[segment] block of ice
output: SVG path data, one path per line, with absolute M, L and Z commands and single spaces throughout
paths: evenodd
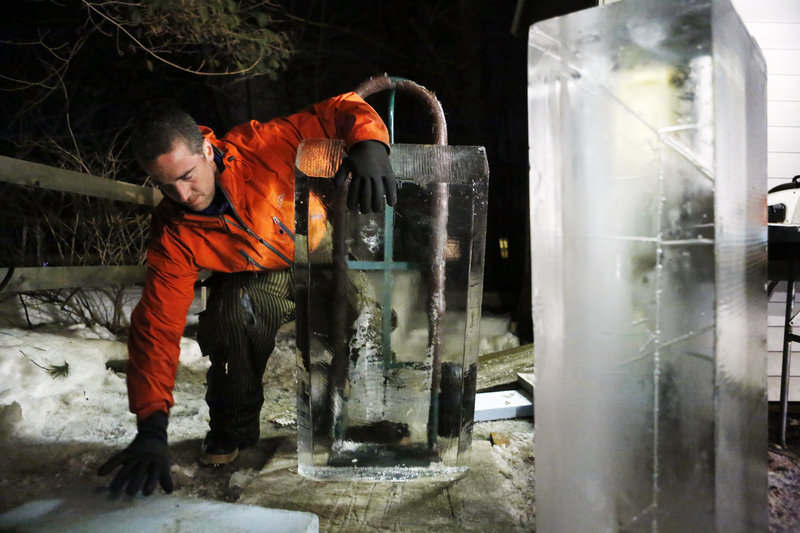
M 319 518 L 311 513 L 162 495 L 146 498 L 113 498 L 83 490 L 66 496 L 32 501 L 0 515 L 0 530 L 5 531 L 49 533 L 138 533 L 146 531 L 158 532 L 223 531 L 231 533 L 251 533 L 268 530 L 275 533 L 315 533 L 319 531 Z
M 766 216 L 766 76 L 764 59 L 728 0 L 641 0 L 620 2 L 545 21 L 530 27 L 528 68 L 533 302 L 536 348 L 537 529 L 543 531 L 753 531 L 766 529 Z
M 314 140 L 301 143 L 297 158 L 296 187 L 296 275 L 298 374 L 298 456 L 300 474 L 315 478 L 407 479 L 418 476 L 458 476 L 466 469 L 473 419 L 482 288 L 483 250 L 485 236 L 488 171 L 484 148 L 423 145 L 394 145 L 391 154 L 393 168 L 401 180 L 396 205 L 379 214 L 358 214 L 346 211 L 343 186 L 333 177 L 343 154 L 340 142 Z

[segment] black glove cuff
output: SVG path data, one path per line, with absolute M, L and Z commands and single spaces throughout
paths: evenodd
M 167 437 L 167 429 L 169 417 L 167 413 L 159 410 L 155 412 L 148 417 L 137 424 L 138 433 L 141 435 L 159 437 L 166 441 Z
M 350 146 L 350 147 L 347 151 L 349 155 L 358 154 L 356 155 L 367 154 L 372 154 L 381 149 L 381 155 L 390 153 L 390 149 L 387 145 L 380 141 L 372 139 L 359 141 Z

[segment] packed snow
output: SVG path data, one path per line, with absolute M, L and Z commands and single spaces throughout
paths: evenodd
M 136 432 L 135 419 L 128 411 L 125 375 L 119 371 L 127 358 L 127 346 L 107 330 L 99 326 L 72 325 L 68 326 L 44 326 L 31 330 L 12 328 L 0 328 L 0 375 L 4 376 L 0 390 L 0 431 L 23 438 L 44 441 L 70 440 L 80 442 L 112 442 L 133 438 Z M 178 438 L 202 435 L 207 413 L 201 394 L 199 402 L 187 395 L 187 384 L 179 381 L 175 395 L 180 402 L 177 406 L 177 416 L 171 420 L 170 435 Z M 180 363 L 183 373 L 204 373 L 208 363 L 194 340 L 182 338 Z M 189 410 L 196 416 L 187 416 Z
M 128 410 L 124 368 L 127 357 L 127 345 L 102 326 L 88 327 L 82 324 L 38 323 L 31 330 L 21 327 L 16 316 L 17 327 L 0 327 L 0 374 L 3 378 L 0 388 L 0 434 L 41 441 L 103 442 L 116 444 L 131 440 L 136 434 L 135 418 Z M 204 377 L 209 364 L 195 340 L 185 337 L 181 341 L 178 375 L 174 392 L 175 404 L 170 414 L 169 441 L 203 437 L 208 428 L 208 410 L 204 400 Z M 278 380 L 282 389 L 294 390 L 294 364 L 295 350 L 292 323 L 280 329 L 265 380 Z M 487 317 L 482 320 L 481 354 L 519 346 L 519 340 L 507 330 L 508 319 Z M 290 405 L 271 394 L 274 388 L 266 387 L 265 411 L 276 426 L 292 426 L 295 422 L 293 396 Z M 50 318 L 49 314 L 40 312 L 39 317 Z M 7 311 L 1 318 L 10 321 Z
M 27 317 L 16 308 L 13 298 L 0 302 L 0 490 L 0 515 L 29 502 L 48 497 L 53 491 L 62 495 L 81 488 L 98 492 L 111 479 L 96 476 L 97 467 L 132 440 L 136 433 L 135 416 L 129 412 L 124 370 L 127 357 L 127 344 L 103 327 L 69 323 L 52 308 L 28 302 Z M 208 428 L 208 409 L 204 400 L 207 363 L 194 339 L 183 337 L 168 434 L 173 461 L 172 473 L 176 487 L 175 496 L 235 503 L 249 484 L 259 476 L 259 465 L 243 456 L 229 468 L 215 470 L 201 467 L 196 463 L 201 441 Z M 262 438 L 294 435 L 296 419 L 294 324 L 289 324 L 280 330 L 265 375 L 265 403 L 262 413 Z M 476 427 L 475 438 L 488 440 L 488 432 L 499 426 L 519 435 L 504 448 L 492 447 L 490 452 L 507 481 L 509 505 L 518 506 L 521 524 L 533 520 L 533 474 L 532 425 L 526 420 L 521 427 L 512 422 Z M 481 352 L 496 351 L 518 346 L 518 339 L 508 332 L 508 317 L 485 317 L 482 321 Z M 83 503 L 90 514 L 110 513 L 101 497 L 96 505 L 91 498 Z M 195 308 L 189 318 L 189 324 L 196 323 Z

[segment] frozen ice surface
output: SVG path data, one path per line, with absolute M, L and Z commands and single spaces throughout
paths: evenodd
M 347 212 L 333 176 L 342 155 L 340 142 L 317 140 L 304 142 L 298 150 L 296 182 L 296 251 L 298 378 L 298 451 L 300 473 L 315 478 L 403 480 L 424 476 L 454 478 L 465 471 L 472 430 L 479 336 L 488 171 L 484 150 L 479 147 L 393 145 L 391 158 L 395 173 L 401 177 L 396 205 L 385 213 L 361 215 Z M 317 200 L 323 206 L 327 225 L 323 240 L 317 244 L 321 218 Z
M 545 531 L 757 531 L 766 529 L 766 219 L 766 79 L 764 59 L 728 0 L 637 0 L 589 9 L 533 25 L 529 37 L 529 111 L 533 296 L 536 351 L 537 530 Z
M 135 533 L 148 532 L 193 533 L 203 531 L 225 531 L 231 533 L 245 533 L 267 531 L 275 533 L 316 533 L 319 529 L 318 517 L 311 513 L 160 495 L 156 497 L 135 499 L 103 497 L 95 493 L 43 500 L 35 500 L 0 515 L 0 528 L 4 531 L 49 533 Z

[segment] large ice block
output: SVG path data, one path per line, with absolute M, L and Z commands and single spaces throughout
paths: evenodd
M 467 469 L 473 419 L 481 303 L 488 178 L 488 164 L 482 147 L 418 145 L 393 145 L 391 153 L 392 166 L 400 181 L 396 206 L 378 214 L 358 214 L 347 211 L 342 180 L 334 175 L 343 154 L 341 142 L 310 139 L 299 146 L 296 167 L 296 275 L 298 374 L 298 449 L 299 473 L 314 478 L 403 480 L 421 476 L 455 478 Z
M 536 349 L 535 422 L 537 531 L 758 531 L 767 529 L 766 408 L 766 75 L 763 57 L 728 0 L 627 0 L 536 23 L 529 32 L 529 110 L 533 307 Z

